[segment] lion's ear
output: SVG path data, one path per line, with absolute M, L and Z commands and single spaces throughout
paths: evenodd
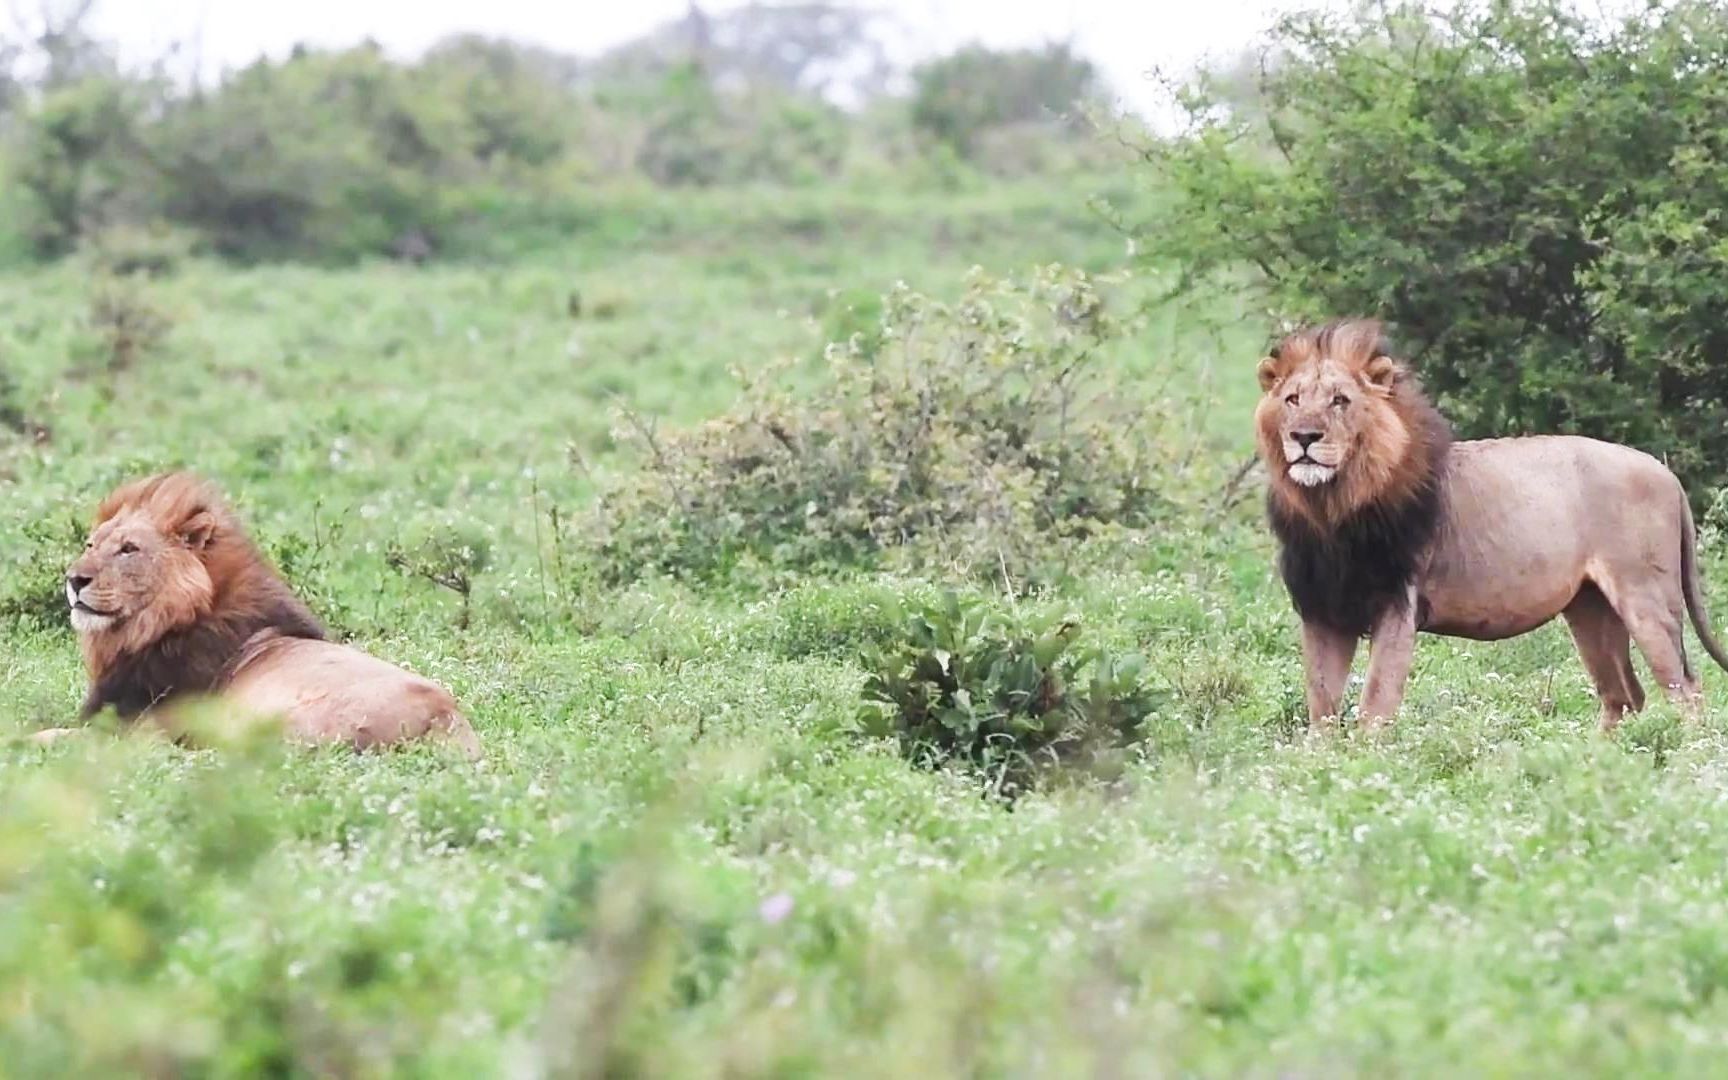
M 1405 375 L 1404 369 L 1390 357 L 1382 354 L 1371 359 L 1364 370 L 1365 377 L 1371 384 L 1384 389 L 1389 389 L 1396 385 Z
M 1278 381 L 1280 374 L 1277 361 L 1271 357 L 1265 357 L 1258 366 L 1258 380 L 1263 393 L 1271 391 Z
M 193 514 L 177 531 L 183 544 L 194 551 L 204 551 L 214 539 L 217 529 L 216 518 L 206 510 Z

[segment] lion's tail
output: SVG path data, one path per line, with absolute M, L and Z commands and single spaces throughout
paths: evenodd
M 473 733 L 473 726 L 464 715 L 457 714 L 448 730 L 449 739 L 458 745 L 472 760 L 479 760 L 486 756 L 486 750 L 480 749 L 480 735 Z M 1716 650 L 1713 654 L 1719 664 L 1728 669 L 1728 665 L 1721 659 L 1721 650 Z
M 451 712 L 433 719 L 432 729 L 459 748 L 472 760 L 479 760 L 485 755 L 477 734 L 466 717 L 459 712 Z
M 1688 500 L 1682 492 L 1681 503 L 1683 516 L 1682 571 L 1683 592 L 1690 620 L 1705 650 L 1719 666 L 1728 672 L 1728 654 L 1714 636 L 1708 621 L 1699 580 L 1696 549 L 1696 529 Z

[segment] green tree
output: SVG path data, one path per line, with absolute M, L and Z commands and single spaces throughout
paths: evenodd
M 140 178 L 130 166 L 126 148 L 133 145 L 140 104 L 136 86 L 116 78 L 91 78 L 49 90 L 21 118 L 14 174 L 27 197 L 23 226 L 29 241 L 40 256 L 56 256 L 71 250 L 81 235 L 105 218 L 119 201 L 139 197 Z
M 535 47 L 472 35 L 460 35 L 437 44 L 420 63 L 416 77 L 427 92 L 459 103 L 464 111 L 467 141 L 464 151 L 477 161 L 497 168 L 545 166 L 570 152 L 579 137 L 576 102 L 577 65 L 570 58 Z
M 1363 9 L 1355 15 L 1302 15 L 1281 20 L 1270 36 L 1280 60 L 1261 76 L 1256 110 L 1232 110 L 1205 81 L 1180 95 L 1190 124 L 1181 138 L 1148 147 L 1148 157 L 1174 196 L 1147 229 L 1148 250 L 1185 263 L 1193 286 L 1206 287 L 1248 265 L 1279 310 L 1302 319 L 1363 312 L 1387 317 L 1454 419 L 1470 434 L 1566 430 L 1625 441 L 1668 456 L 1684 477 L 1718 484 L 1728 477 L 1728 343 L 1720 316 L 1728 282 L 1721 214 L 1728 120 L 1728 9 L 1711 0 L 1676 0 L 1615 21 L 1581 15 L 1560 0 L 1484 0 L 1437 8 L 1415 3 Z
M 385 250 L 406 231 L 437 232 L 439 183 L 460 180 L 469 166 L 466 118 L 452 100 L 426 93 L 414 72 L 391 63 L 374 49 L 364 47 L 334 53 L 301 53 L 282 63 L 260 61 L 235 74 L 211 93 L 179 103 L 151 131 L 150 157 L 171 180 L 163 209 L 171 219 L 200 229 L 220 253 L 246 257 L 273 256 L 340 257 Z
M 980 136 L 992 129 L 1036 122 L 1074 130 L 1082 107 L 1095 101 L 1102 88 L 1096 67 L 1063 43 L 1039 48 L 1001 51 L 972 46 L 922 65 L 915 70 L 911 120 L 916 129 L 968 157 L 978 148 Z

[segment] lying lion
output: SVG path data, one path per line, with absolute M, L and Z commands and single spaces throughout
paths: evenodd
M 357 650 L 328 641 L 319 622 L 266 563 L 217 494 L 193 476 L 177 473 L 155 476 L 120 487 L 100 505 L 86 549 L 67 571 L 66 594 L 90 681 L 83 719 L 112 706 L 122 719 L 161 718 L 175 703 L 210 694 L 241 714 L 282 719 L 290 736 L 306 741 L 347 743 L 357 748 L 388 745 L 428 735 L 446 737 L 474 756 L 481 750 L 476 735 L 450 695 L 438 685 Z
M 1694 521 L 1680 482 L 1659 461 L 1634 449 L 1585 438 L 1548 436 L 1453 443 L 1449 427 L 1390 352 L 1377 322 L 1347 320 L 1291 334 L 1259 365 L 1263 397 L 1256 410 L 1257 443 L 1270 476 L 1268 507 L 1271 526 L 1281 545 L 1280 572 L 1302 623 L 1310 723 L 1337 718 L 1358 639 L 1368 637 L 1371 658 L 1358 714 L 1368 728 L 1394 717 L 1402 701 L 1417 631 L 1482 640 L 1509 638 L 1564 616 L 1598 692 L 1603 730 L 1644 705 L 1645 694 L 1632 667 L 1629 642 L 1634 640 L 1666 693 L 1692 711 L 1700 700 L 1700 684 L 1684 650 L 1683 621 L 1688 614 L 1707 653 L 1727 670 L 1728 660 L 1706 622 L 1697 576 Z

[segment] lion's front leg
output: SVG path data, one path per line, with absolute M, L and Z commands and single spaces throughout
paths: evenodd
M 1370 658 L 1360 711 L 1361 722 L 1366 729 L 1373 730 L 1395 718 L 1402 701 L 1413 656 L 1416 633 L 1416 590 L 1411 586 L 1403 603 L 1391 605 L 1376 618 L 1370 632 Z
M 1319 729 L 1340 716 L 1344 693 L 1357 644 L 1355 636 L 1304 620 L 1302 632 L 1306 680 L 1306 694 L 1311 729 Z

